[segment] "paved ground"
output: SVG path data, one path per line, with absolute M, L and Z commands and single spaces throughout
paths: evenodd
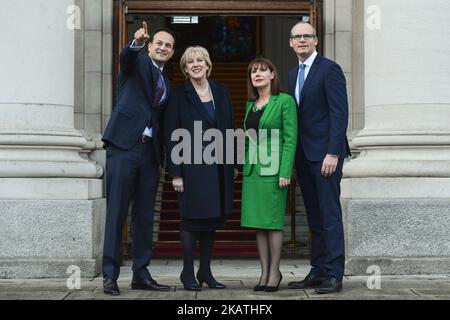
M 109 299 L 140 300 L 144 299 L 153 300 L 323 300 L 440 300 L 450 300 L 450 275 L 391 276 L 381 276 L 381 288 L 372 290 L 367 287 L 368 276 L 356 277 L 345 277 L 343 293 L 327 295 L 317 295 L 311 290 L 292 290 L 287 288 L 287 282 L 301 279 L 306 275 L 309 269 L 308 261 L 302 260 L 283 260 L 281 270 L 284 277 L 279 291 L 275 293 L 254 293 L 252 289 L 259 277 L 259 262 L 255 260 L 216 260 L 213 264 L 213 271 L 217 280 L 228 286 L 226 290 L 213 290 L 206 288 L 197 293 L 184 290 L 178 279 L 182 264 L 182 260 L 154 260 L 150 267 L 152 275 L 158 282 L 173 286 L 171 291 L 163 293 L 159 292 L 130 290 L 130 284 L 132 273 L 129 265 L 123 267 L 118 283 L 122 293 L 119 297 L 106 296 L 102 292 L 102 278 L 86 279 L 81 279 L 81 290 L 69 290 L 66 285 L 66 279 L 58 279 L 30 280 L 26 279 L 0 280 L 0 300 L 27 300 L 31 299 L 68 300 L 86 300 Z

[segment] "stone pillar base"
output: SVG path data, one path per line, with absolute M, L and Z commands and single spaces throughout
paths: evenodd
M 441 274 L 450 274 L 450 258 L 419 257 L 411 258 L 400 258 L 378 257 L 372 257 L 368 258 L 360 257 L 348 257 L 346 263 L 345 274 L 350 276 L 357 275 L 364 276 L 373 275 L 373 270 L 366 270 L 370 266 L 378 266 L 381 271 L 381 275 L 418 275 Z
M 447 195 L 450 188 L 450 179 L 446 178 L 363 178 L 353 179 L 342 180 L 342 195 L 343 215 L 346 238 L 346 254 L 347 262 L 346 273 L 353 274 L 365 274 L 368 266 L 374 264 L 380 266 L 382 274 L 423 274 L 446 273 L 450 272 L 450 200 Z
M 68 277 L 67 268 L 72 265 L 78 266 L 81 270 L 81 276 L 89 278 L 98 275 L 100 271 L 103 246 L 103 240 L 106 203 L 106 199 L 96 199 L 94 200 L 0 200 L 0 278 L 47 278 Z
M 0 279 L 32 279 L 55 278 L 67 278 L 71 275 L 72 271 L 67 272 L 69 266 L 76 266 L 80 269 L 82 278 L 91 278 L 95 277 L 100 273 L 101 261 L 97 261 L 94 259 L 51 259 L 43 258 L 30 260 L 26 259 L 0 259 Z

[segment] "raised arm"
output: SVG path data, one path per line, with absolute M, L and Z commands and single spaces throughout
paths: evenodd
M 148 31 L 148 27 L 146 22 L 144 21 L 142 27 L 135 32 L 134 39 L 132 42 L 127 44 L 127 45 L 122 51 L 120 55 L 120 67 L 122 72 L 126 73 L 130 73 L 133 69 L 140 50 L 144 47 L 146 43 L 150 38 Z

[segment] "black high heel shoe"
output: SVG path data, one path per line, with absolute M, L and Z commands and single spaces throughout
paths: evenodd
M 182 283 L 185 290 L 194 291 L 201 291 L 201 286 L 194 280 L 196 279 L 192 280 L 195 282 L 189 283 L 184 279 L 184 276 L 183 271 L 180 275 L 180 280 Z
M 282 280 L 282 275 L 280 271 L 279 275 L 280 273 L 280 278 L 278 283 L 277 286 L 266 286 L 265 290 L 263 291 L 268 292 L 274 292 L 278 291 L 280 284 Z
M 254 292 L 260 292 L 264 291 L 267 285 L 262 285 L 260 284 L 262 279 L 262 275 L 259 281 L 257 286 L 256 284 L 256 286 L 253 289 Z
M 206 283 L 210 289 L 225 289 L 226 287 L 226 286 L 218 282 L 214 279 L 212 275 L 211 276 L 209 279 L 206 279 L 200 272 L 200 270 L 199 269 L 196 276 L 198 281 L 200 285 L 201 288 L 204 282 L 205 283 Z
M 256 285 L 253 289 L 254 292 L 258 292 L 265 291 L 266 287 L 267 286 L 262 285 L 258 285 L 260 284 Z

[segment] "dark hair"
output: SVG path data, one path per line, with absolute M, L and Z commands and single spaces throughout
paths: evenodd
M 175 33 L 171 30 L 167 28 L 158 28 L 150 34 L 150 38 L 149 43 L 152 43 L 154 39 L 154 37 L 157 33 L 161 32 L 165 32 L 169 34 L 173 37 L 174 41 L 173 47 L 175 47 L 176 39 Z
M 247 92 L 249 100 L 255 100 L 258 98 L 258 94 L 257 89 L 253 86 L 251 78 L 251 73 L 255 66 L 260 66 L 267 67 L 270 71 L 274 73 L 274 77 L 271 81 L 271 95 L 278 95 L 280 92 L 280 82 L 278 74 L 276 69 L 274 65 L 270 60 L 263 58 L 257 58 L 250 62 L 248 67 L 247 76 Z

